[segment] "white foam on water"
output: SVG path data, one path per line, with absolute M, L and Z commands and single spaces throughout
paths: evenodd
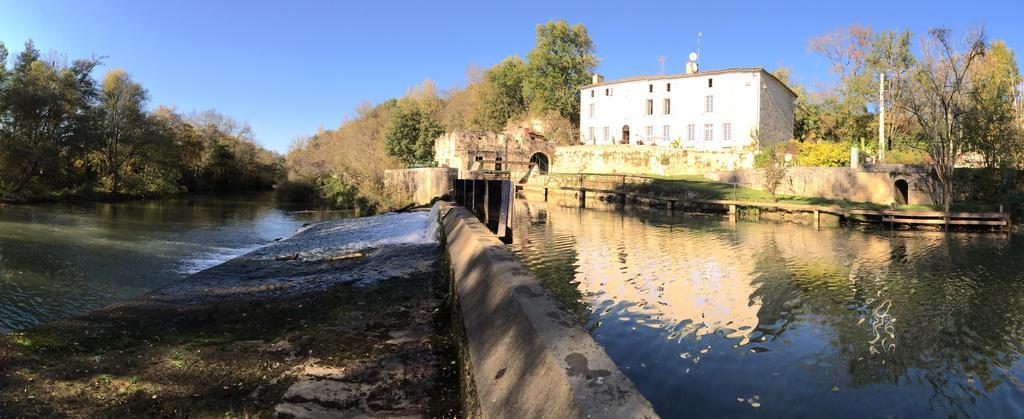
M 325 246 L 309 251 L 313 254 L 347 252 L 391 245 L 436 243 L 436 215 L 431 216 L 436 212 L 430 212 L 392 213 L 371 217 L 343 220 L 334 225 L 308 232 L 319 237 Z
M 209 251 L 194 256 L 182 261 L 175 271 L 182 274 L 193 274 L 223 263 L 235 258 L 266 246 L 268 244 L 258 244 L 255 245 L 237 248 L 217 247 Z
M 435 204 L 429 212 L 391 213 L 374 216 L 331 221 L 304 227 L 298 230 L 292 236 L 307 235 L 314 236 L 308 240 L 316 240 L 320 246 L 301 252 L 307 256 L 318 256 L 356 251 L 392 245 L 437 243 L 437 215 L 439 205 Z M 236 248 L 218 247 L 184 260 L 175 271 L 184 274 L 193 274 L 204 270 L 265 247 L 274 243 L 266 243 Z

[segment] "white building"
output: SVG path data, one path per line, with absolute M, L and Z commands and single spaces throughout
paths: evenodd
M 687 74 L 636 77 L 607 81 L 595 74 L 594 83 L 581 87 L 581 110 L 580 114 L 581 140 L 584 144 L 627 144 L 669 146 L 699 150 L 737 150 L 757 148 L 758 142 L 768 144 L 790 140 L 793 136 L 795 92 L 762 68 L 738 68 Z

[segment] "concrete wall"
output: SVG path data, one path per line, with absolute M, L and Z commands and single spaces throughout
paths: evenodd
M 905 180 L 909 185 L 908 204 L 933 204 L 937 202 L 933 193 L 934 184 L 924 172 L 909 170 L 862 171 L 850 168 L 810 167 L 790 167 L 777 191 L 778 194 L 828 198 L 888 205 L 894 202 L 896 197 L 894 185 L 897 180 Z M 749 170 L 728 171 L 705 174 L 706 179 L 734 184 L 764 191 L 764 172 L 759 168 Z
M 585 145 L 583 146 L 560 147 L 556 151 L 551 171 L 555 173 L 593 173 L 616 174 L 651 174 L 664 176 L 685 175 L 698 175 L 708 172 L 743 169 L 753 167 L 754 153 L 745 153 L 698 151 L 658 147 L 626 145 Z
M 657 417 L 649 402 L 638 393 L 633 384 L 615 365 L 607 355 L 569 314 L 560 309 L 555 300 L 521 261 L 464 208 L 445 206 L 442 220 L 458 306 L 464 325 L 473 379 L 483 417 L 520 418 L 545 417 L 559 418 L 580 417 L 594 418 Z
M 385 185 L 390 189 L 413 201 L 416 205 L 428 204 L 436 197 L 442 196 L 448 193 L 454 182 L 456 170 L 447 168 L 416 168 L 412 169 L 385 170 Z

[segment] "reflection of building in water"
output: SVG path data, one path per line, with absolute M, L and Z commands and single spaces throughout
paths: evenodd
M 521 231 L 514 235 L 525 240 L 512 246 L 564 246 L 572 249 L 546 249 L 550 251 L 572 251 L 575 256 L 575 279 L 584 298 L 604 315 L 666 329 L 675 336 L 690 334 L 699 336 L 720 331 L 734 337 L 744 336 L 763 325 L 771 325 L 788 316 L 804 291 L 817 288 L 826 290 L 841 301 L 856 300 L 858 273 L 864 263 L 873 265 L 890 263 L 892 250 L 889 240 L 869 235 L 836 234 L 835 230 L 816 230 L 800 226 L 749 224 L 732 227 L 713 218 L 703 218 L 705 226 L 694 228 L 678 225 L 656 214 L 650 214 L 650 220 L 617 212 L 562 207 L 535 202 L 518 201 L 520 214 L 539 214 L 542 207 L 550 221 L 542 225 L 517 225 L 519 229 L 542 228 L 544 233 Z M 892 329 L 891 315 L 887 313 L 887 323 L 880 331 Z M 732 228 L 750 230 L 738 235 Z

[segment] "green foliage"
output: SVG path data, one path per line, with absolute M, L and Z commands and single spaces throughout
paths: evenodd
M 384 137 L 384 141 L 387 152 L 391 155 L 398 158 L 407 165 L 422 164 L 427 164 L 433 160 L 433 144 L 436 138 L 443 134 L 444 130 L 440 123 L 434 116 L 414 105 L 401 104 L 391 113 L 390 126 Z
M 1006 46 L 1005 42 L 995 41 L 979 60 L 972 74 L 972 83 L 970 87 L 970 105 L 964 119 L 964 127 L 967 149 L 981 154 L 987 168 L 999 168 L 1020 167 L 1024 162 L 1024 133 L 1015 121 L 1017 116 L 1014 103 L 1018 93 L 1017 89 L 1022 80 L 1013 51 Z
M 217 188 L 225 183 L 211 178 L 212 173 L 223 172 L 223 180 L 239 187 L 270 187 L 282 171 L 280 157 L 257 146 L 248 138 L 216 128 L 198 133 L 191 122 L 166 107 L 148 111 L 146 90 L 122 70 L 107 72 L 101 84 L 91 74 L 100 63 L 97 58 L 77 59 L 69 65 L 43 60 L 30 40 L 8 70 L 6 47 L 0 44 L 0 200 L 5 202 L 111 194 L 132 196 L 170 194 L 193 190 Z M 231 163 L 233 167 L 222 167 L 221 163 Z M 224 158 L 208 159 L 212 155 Z
M 579 87 L 588 83 L 590 76 L 597 64 L 593 43 L 585 27 L 581 24 L 570 25 L 564 19 L 537 26 L 536 45 L 528 54 L 527 75 L 524 84 L 524 92 L 534 110 L 541 114 L 552 109 L 578 126 L 579 94 Z
M 360 195 L 358 190 L 354 185 L 339 178 L 335 177 L 327 180 L 321 187 L 322 195 L 329 201 L 331 205 L 337 208 L 344 208 L 348 209 L 357 208 L 360 203 Z M 363 202 L 365 206 L 365 199 L 362 199 Z
M 796 165 L 801 166 L 832 167 L 843 167 L 849 165 L 850 161 L 850 148 L 847 144 L 837 143 L 826 143 L 826 142 L 814 143 L 804 142 L 795 144 L 796 152 L 794 158 Z
M 929 157 L 927 153 L 921 150 L 912 148 L 907 148 L 905 149 L 896 149 L 889 151 L 886 157 L 886 163 L 893 164 L 929 164 Z
M 528 107 L 523 88 L 527 73 L 527 66 L 517 55 L 507 58 L 484 73 L 481 101 L 475 111 L 474 122 L 483 130 L 498 131 L 503 130 L 509 120 L 526 112 Z
M 773 202 L 777 202 L 777 190 L 784 180 L 788 167 L 785 157 L 785 145 L 764 148 L 760 154 L 755 157 L 755 166 L 763 171 L 762 184 L 764 191 L 768 193 Z

